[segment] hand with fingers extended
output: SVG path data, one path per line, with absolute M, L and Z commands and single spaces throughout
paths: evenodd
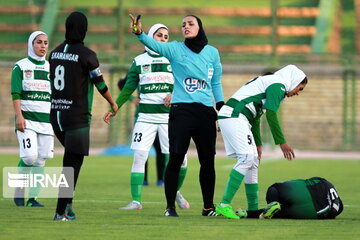
M 290 161 L 294 159 L 295 157 L 295 155 L 293 150 L 291 146 L 287 143 L 284 143 L 280 144 L 280 147 L 283 153 L 284 157 Z
M 131 19 L 130 25 L 130 29 L 134 34 L 139 35 L 142 33 L 142 26 L 141 21 L 140 19 L 141 15 L 139 15 L 135 18 L 132 14 L 129 14 L 129 16 Z

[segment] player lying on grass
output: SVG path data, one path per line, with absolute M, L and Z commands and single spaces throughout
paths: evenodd
M 307 78 L 303 71 L 293 65 L 288 65 L 277 71 L 273 74 L 269 73 L 265 75 L 257 77 L 251 80 L 234 93 L 218 113 L 218 119 L 224 142 L 227 156 L 238 159 L 230 173 L 222 199 L 220 203 L 216 208 L 217 213 L 227 218 L 238 219 L 240 218 L 234 213 L 230 204 L 241 184 L 244 179 L 246 194 L 248 205 L 248 210 L 258 210 L 258 168 L 262 153 L 262 143 L 260 133 L 260 118 L 266 110 L 266 117 L 274 139 L 275 144 L 279 144 L 285 158 L 291 160 L 295 157 L 293 149 L 287 142 L 282 132 L 277 116 L 277 112 L 285 97 L 290 97 L 298 95 L 305 87 L 307 83 Z
M 268 204 L 266 208 L 253 211 L 246 211 L 239 209 L 236 213 L 240 216 L 250 218 L 270 219 L 273 218 L 304 219 L 335 219 L 343 210 L 343 204 L 333 184 L 323 178 L 317 177 L 313 177 L 309 179 L 300 179 L 275 183 L 268 188 L 266 196 L 266 200 Z

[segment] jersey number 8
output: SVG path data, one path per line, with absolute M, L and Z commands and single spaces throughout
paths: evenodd
M 60 65 L 58 65 L 55 70 L 55 73 L 54 86 L 56 90 L 61 91 L 64 89 L 65 85 L 64 77 L 65 73 L 65 69 L 64 66 Z

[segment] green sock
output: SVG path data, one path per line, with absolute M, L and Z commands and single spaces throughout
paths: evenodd
M 165 179 L 165 174 L 167 166 L 169 162 L 170 156 L 170 154 L 164 154 L 165 158 L 164 160 L 165 160 L 164 170 L 163 175 L 163 179 Z
M 27 165 L 21 158 L 18 164 L 19 169 L 19 173 L 24 174 L 29 174 L 31 171 L 31 167 L 34 165 Z
M 248 204 L 248 210 L 258 210 L 258 185 L 257 183 L 255 184 L 245 184 L 245 187 Z
M 142 189 L 144 178 L 144 173 L 140 173 L 132 172 L 131 175 L 131 190 L 132 200 L 133 200 L 137 201 L 141 203 L 141 199 Z
M 38 183 L 35 187 L 31 187 L 29 190 L 29 198 L 37 198 L 39 196 L 41 185 Z M 43 165 L 42 167 L 37 166 L 33 166 L 31 169 L 31 173 L 34 174 L 44 174 L 44 169 Z
M 242 181 L 244 177 L 242 174 L 233 169 L 232 169 L 229 176 L 228 180 L 221 203 L 226 204 L 230 204 L 234 196 L 239 188 Z
M 187 169 L 187 167 L 183 168 L 181 168 L 180 171 L 178 181 L 178 185 L 177 190 L 181 190 L 180 189 L 182 186 L 186 175 Z

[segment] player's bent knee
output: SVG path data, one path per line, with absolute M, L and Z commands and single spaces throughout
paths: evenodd
M 237 154 L 237 162 L 234 166 L 233 169 L 245 175 L 246 171 L 253 167 L 254 165 L 256 156 L 252 154 Z
M 26 156 L 22 157 L 23 162 L 27 165 L 33 165 L 37 159 L 37 155 L 32 155 L 34 156 Z
M 44 158 L 39 158 L 34 162 L 34 166 L 40 167 L 44 167 L 45 165 L 46 159 Z

